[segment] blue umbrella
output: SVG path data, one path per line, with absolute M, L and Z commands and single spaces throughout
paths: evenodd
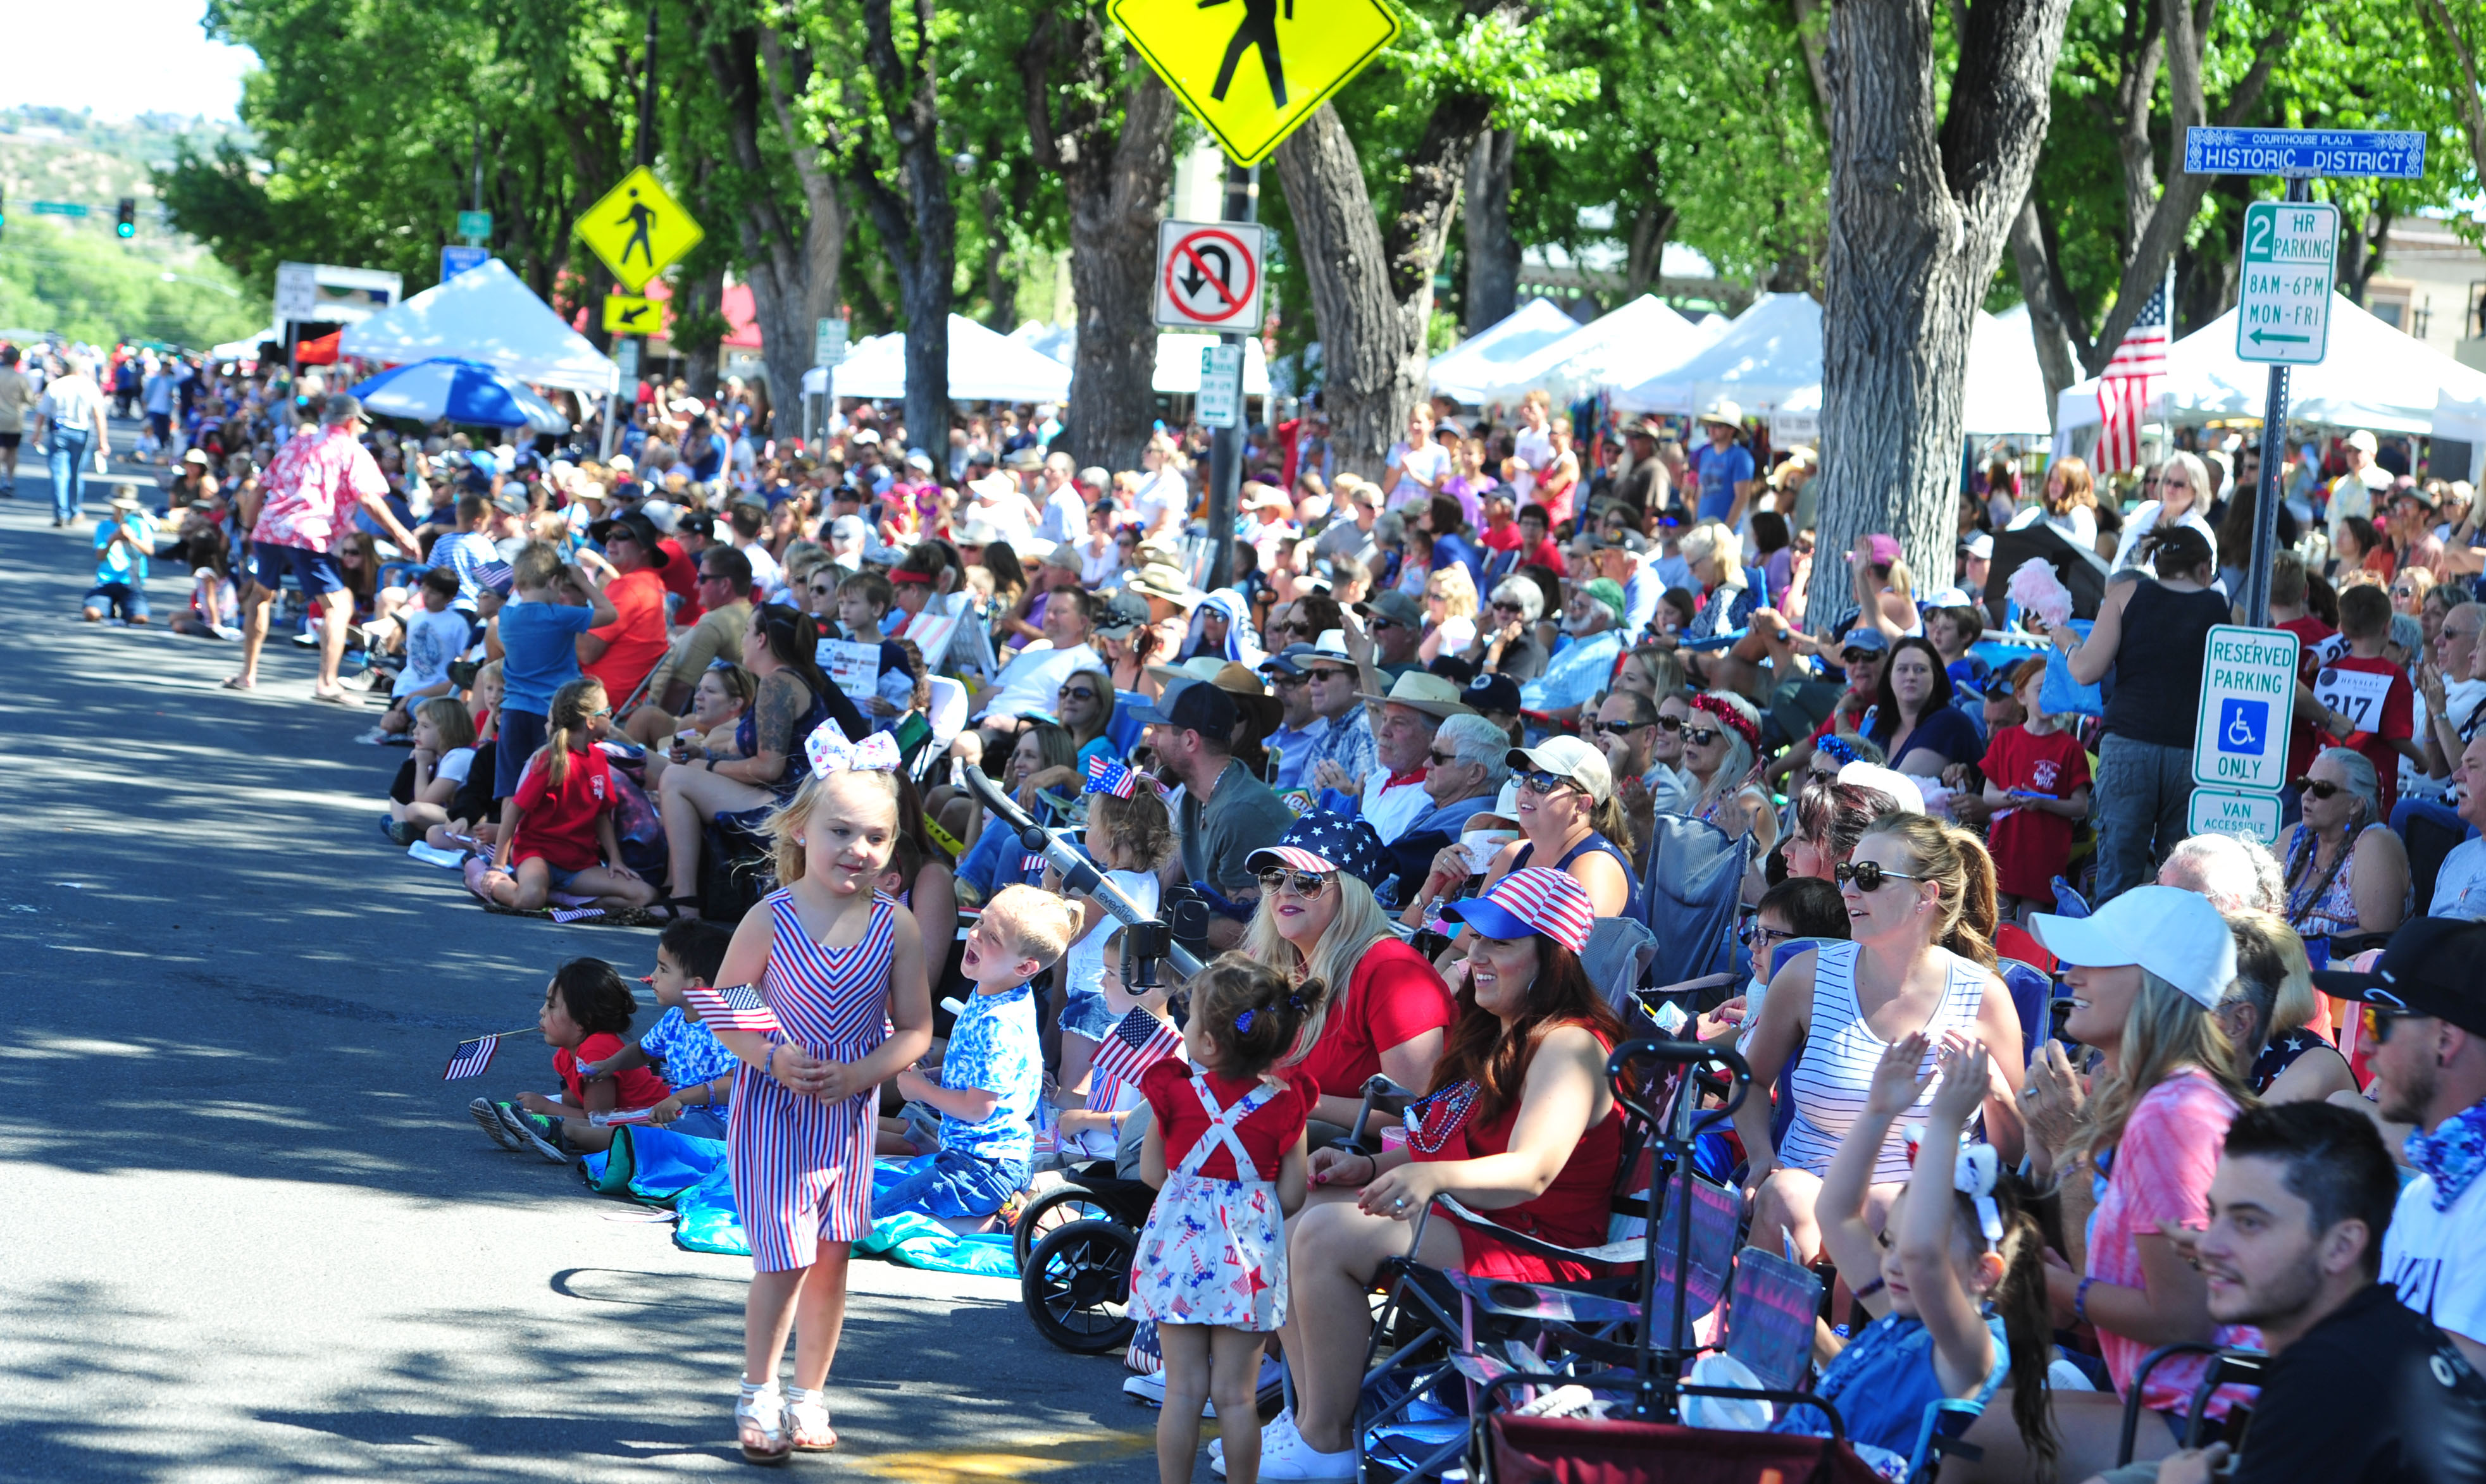
M 530 388 L 490 365 L 457 358 L 440 357 L 389 369 L 350 389 L 374 415 L 508 428 L 526 426 L 548 432 L 566 432 L 570 421 Z

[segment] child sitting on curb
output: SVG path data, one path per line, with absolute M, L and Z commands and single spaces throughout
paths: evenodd
M 1031 979 L 1062 958 L 1079 925 L 1078 909 L 1061 897 L 1025 886 L 1003 889 L 985 907 L 965 944 L 960 968 L 975 987 L 946 1044 L 938 1083 L 914 1068 L 899 1072 L 895 1082 L 901 1095 L 941 1113 L 940 1148 L 872 1203 L 874 1220 L 910 1209 L 943 1219 L 990 1217 L 1030 1179 L 1034 1141 L 1031 1122 L 1044 1077 Z
M 731 929 L 718 923 L 687 919 L 671 923 L 659 938 L 655 968 L 647 980 L 665 1012 L 646 1035 L 610 1058 L 580 1069 L 590 1081 L 653 1065 L 672 1086 L 672 1093 L 649 1108 L 647 1122 L 691 1137 L 720 1140 L 726 1139 L 726 1113 L 738 1061 L 701 1022 L 698 1010 L 685 1000 L 685 986 L 711 986 L 732 937 Z
M 1084 1093 L 1064 1083 L 1055 1096 L 1060 1109 L 1058 1149 L 1064 1164 L 1115 1156 L 1128 1114 L 1146 1102 L 1139 1088 L 1141 1074 L 1157 1060 L 1184 1056 L 1182 1032 L 1174 1023 L 1166 1004 L 1173 986 L 1165 983 L 1141 995 L 1129 990 L 1122 976 L 1123 929 L 1116 925 L 1103 939 L 1100 988 L 1110 1023 L 1094 1053 Z
M 581 957 L 562 963 L 547 985 L 539 1023 L 545 1041 L 554 1048 L 553 1064 L 565 1089 L 560 1102 L 534 1092 L 522 1092 L 514 1102 L 475 1099 L 469 1113 L 496 1142 L 514 1151 L 533 1150 L 550 1163 L 566 1164 L 610 1144 L 609 1131 L 589 1122 L 592 1115 L 651 1107 L 669 1095 L 664 1081 L 642 1068 L 590 1081 L 581 1065 L 610 1059 L 623 1049 L 622 1039 L 639 1006 L 613 965 L 598 958 Z

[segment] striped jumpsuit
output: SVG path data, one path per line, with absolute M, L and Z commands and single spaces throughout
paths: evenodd
M 747 1063 L 737 1073 L 727 1136 L 731 1181 L 758 1272 L 808 1269 L 817 1258 L 819 1243 L 857 1241 L 870 1230 L 874 1087 L 835 1103 L 790 1091 Z M 842 1062 L 859 1061 L 886 1039 L 888 992 L 894 957 L 894 902 L 875 892 L 865 937 L 849 948 L 827 948 L 814 942 L 803 927 L 789 892 L 780 890 L 761 903 L 772 915 L 772 949 L 760 993 L 785 1028 L 783 1039 L 815 1056 Z

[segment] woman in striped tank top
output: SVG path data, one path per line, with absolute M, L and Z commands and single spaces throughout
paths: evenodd
M 727 1139 L 731 1180 L 756 1262 L 746 1311 L 746 1369 L 735 1415 L 744 1456 L 753 1462 L 781 1463 L 791 1450 L 823 1451 L 836 1444 L 823 1388 L 842 1329 L 850 1244 L 870 1229 L 874 1096 L 879 1086 L 930 1049 L 931 1022 L 921 930 L 907 909 L 873 888 L 889 866 L 898 829 L 896 748 L 884 732 L 851 745 L 835 728 L 821 728 L 806 745 L 815 775 L 770 821 L 778 879 L 786 884 L 741 921 L 716 983 L 757 986 L 777 1031 L 717 1029 L 717 1037 L 740 1059 Z M 790 1330 L 796 1338 L 793 1388 L 781 1394 L 776 1378 Z
M 1796 1065 L 1785 1095 L 1794 1103 L 1782 1146 L 1774 1141 L 1771 1101 L 1751 1097 L 1735 1119 L 1751 1163 L 1746 1192 L 1754 1201 L 1752 1242 L 1777 1251 L 1782 1231 L 1807 1263 L 1820 1255 L 1821 1238 L 1813 1208 L 1831 1157 L 1866 1104 L 1874 1073 L 1889 1045 L 1914 1032 L 1928 1042 L 1920 1076 L 1933 1076 L 1940 1048 L 1983 1042 L 1996 1076 L 1983 1106 L 1984 1133 L 2009 1166 L 2020 1159 L 2023 1128 L 2016 1101 L 2026 1057 L 2013 1000 L 1998 976 L 1990 936 L 1997 922 L 1994 865 L 1975 837 L 1920 814 L 1889 812 L 1868 824 L 1850 860 L 1836 869 L 1853 937 L 1794 957 L 1773 978 L 1747 1056 L 1756 1086 L 1773 1087 L 1791 1059 Z M 1866 1218 L 1875 1230 L 1909 1171 L 1898 1129 L 1921 1118 L 1937 1084 L 1928 1084 L 1912 1113 L 1895 1119 L 1875 1167 Z

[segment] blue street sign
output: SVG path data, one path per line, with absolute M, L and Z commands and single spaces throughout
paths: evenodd
M 2415 131 L 2367 131 L 2301 129 L 2191 127 L 2186 134 L 2184 172 L 2195 175 L 2224 174 L 2294 177 L 2349 177 L 2417 179 L 2423 176 L 2425 134 Z
M 441 249 L 439 280 L 444 283 L 460 273 L 481 266 L 491 258 L 487 248 L 474 246 L 445 245 Z

